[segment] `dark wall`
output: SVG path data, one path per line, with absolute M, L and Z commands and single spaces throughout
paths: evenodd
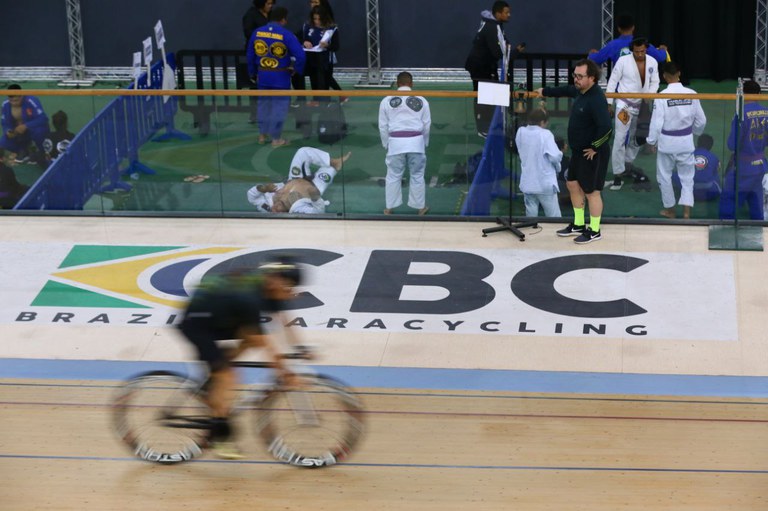
M 615 14 L 624 13 L 634 16 L 636 24 L 636 35 L 648 36 L 653 44 L 668 44 L 672 59 L 681 65 L 684 77 L 720 80 L 751 76 L 754 69 L 755 27 L 756 17 L 756 0 L 677 0 L 673 2 L 666 0 L 616 0 L 614 6 Z
M 250 4 L 250 0 L 133 0 L 126 2 L 95 0 L 81 0 L 81 8 L 86 66 L 131 66 L 133 52 L 141 50 L 142 39 L 154 35 L 153 28 L 157 19 L 162 19 L 169 50 L 190 49 L 235 49 L 244 45 L 240 22 L 241 17 Z M 383 67 L 437 67 L 462 68 L 472 37 L 480 23 L 480 11 L 491 8 L 492 0 L 380 0 L 380 28 L 381 62 Z M 600 44 L 600 0 L 543 0 L 536 2 L 510 1 L 512 18 L 506 28 L 508 37 L 513 43 L 525 41 L 530 52 L 554 52 L 581 53 Z M 5 44 L 0 45 L 0 66 L 70 66 L 65 0 L 35 0 L 26 2 L 4 2 L 0 28 Z M 366 0 L 330 0 L 340 28 L 341 47 L 338 66 L 367 67 Z M 289 8 L 290 27 L 298 29 L 309 11 L 309 0 L 278 0 L 278 4 Z M 9 41 L 27 41 L 32 44 L 8 44 Z

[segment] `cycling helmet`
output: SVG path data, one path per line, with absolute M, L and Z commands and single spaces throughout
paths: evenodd
M 294 287 L 300 284 L 302 280 L 302 270 L 293 258 L 288 257 L 284 257 L 279 259 L 263 263 L 258 268 L 259 273 L 262 275 L 278 275 L 290 281 Z

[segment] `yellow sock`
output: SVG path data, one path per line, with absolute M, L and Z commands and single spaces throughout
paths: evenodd
M 594 232 L 599 232 L 600 228 L 600 225 L 601 217 L 596 217 L 592 216 L 590 219 L 590 229 Z
M 583 208 L 577 208 L 573 207 L 574 213 L 574 225 L 578 227 L 586 225 L 585 224 L 585 209 Z

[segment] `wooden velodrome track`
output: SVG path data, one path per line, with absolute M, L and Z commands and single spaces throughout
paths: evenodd
M 112 432 L 108 405 L 115 384 L 103 382 L 3 380 L 0 413 L 0 442 L 2 447 L 3 509 L 117 510 L 130 509 L 204 510 L 225 509 L 466 509 L 487 510 L 510 509 L 668 509 L 683 510 L 764 509 L 768 495 L 768 404 L 765 400 L 556 395 L 398 391 L 382 389 L 360 389 L 368 411 L 368 431 L 361 447 L 346 464 L 313 471 L 277 464 L 250 433 L 249 414 L 240 417 L 240 440 L 248 456 L 244 461 L 226 462 L 207 457 L 184 465 L 161 466 L 134 459 Z
M 768 337 L 763 322 L 768 266 L 764 252 L 729 254 L 736 286 L 738 341 L 569 337 L 440 333 L 306 332 L 323 347 L 324 363 L 373 371 L 384 366 L 422 370 L 450 368 L 495 371 L 501 380 L 529 372 L 562 379 L 561 387 L 533 386 L 528 389 L 430 387 L 415 379 L 376 385 L 356 384 L 367 409 L 367 435 L 347 462 L 324 470 L 299 469 L 274 462 L 254 437 L 248 414 L 240 416 L 239 439 L 248 457 L 236 462 L 216 460 L 208 456 L 183 465 L 161 466 L 138 460 L 119 442 L 111 426 L 109 404 L 121 375 L 87 378 L 24 370 L 47 358 L 52 364 L 83 359 L 142 362 L 189 359 L 166 333 L 169 328 L 0 323 L 0 509 L 11 511 L 40 510 L 218 510 L 222 509 L 469 510 L 768 510 L 768 391 L 763 390 L 768 372 Z M 292 221 L 181 219 L 6 219 L 0 239 L 7 262 L 18 242 L 35 244 L 61 238 L 73 243 L 142 244 L 156 238 L 179 244 L 242 244 L 255 239 L 254 231 L 266 224 L 279 244 L 295 238 L 302 223 Z M 303 246 L 366 245 L 377 247 L 459 248 L 483 246 L 521 257 L 530 252 L 569 253 L 575 250 L 552 234 L 557 225 L 544 225 L 542 233 L 522 243 L 504 233 L 481 239 L 477 230 L 488 225 L 411 222 L 312 222 L 313 229 L 300 231 Z M 587 253 L 664 253 L 666 258 L 699 264 L 695 256 L 711 257 L 706 248 L 706 229 L 696 227 L 608 226 L 600 243 L 577 249 Z M 583 383 L 610 373 L 622 376 L 706 377 L 712 386 L 690 392 L 674 379 L 643 392 L 626 393 L 606 383 L 599 394 Z M 7 267 L 1 279 L 6 289 L 14 282 Z M 716 305 L 724 323 L 729 313 L 723 302 Z

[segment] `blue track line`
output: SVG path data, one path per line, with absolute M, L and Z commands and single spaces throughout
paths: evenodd
M 768 397 L 768 377 L 642 374 L 499 370 L 337 366 L 316 366 L 317 370 L 341 379 L 353 387 L 375 388 L 474 391 L 490 391 L 642 395 L 663 396 L 695 396 L 761 398 Z M 152 370 L 166 370 L 187 373 L 195 371 L 196 367 L 193 363 L 28 359 L 0 359 L 0 378 L 56 379 L 69 380 L 122 380 L 141 372 Z M 265 370 L 246 370 L 244 380 L 249 384 L 262 382 L 266 376 Z

